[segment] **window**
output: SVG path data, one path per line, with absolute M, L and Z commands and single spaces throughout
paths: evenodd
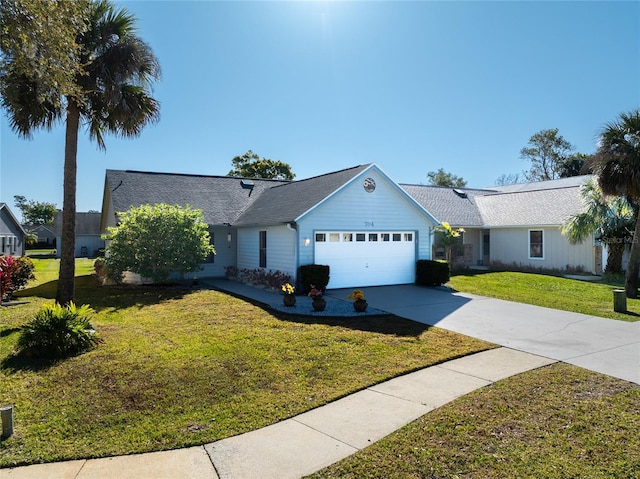
M 405 233 L 404 236 L 404 241 L 412 242 L 413 240 L 413 234 L 411 233 Z
M 210 253 L 205 260 L 205 263 L 212 264 L 215 262 L 215 255 L 214 253 Z M 210 237 L 209 244 L 213 246 L 215 245 L 214 238 L 214 233 L 210 231 L 210 233 L 209 231 Z
M 339 242 L 340 240 L 340 234 L 338 233 L 330 233 L 329 236 L 329 241 L 332 242 Z
M 529 230 L 529 259 L 544 259 L 544 239 L 543 230 Z
M 316 233 L 315 237 L 315 241 L 318 242 L 326 242 L 326 234 L 324 233 Z
M 259 267 L 263 268 L 267 268 L 267 231 L 259 231 Z
M 392 236 L 394 242 L 397 242 L 401 241 L 401 234 L 399 233 L 394 233 Z
M 357 233 L 356 236 L 356 241 L 359 242 L 364 242 L 366 237 L 366 235 L 362 233 Z
M 390 240 L 390 234 L 386 233 L 383 233 L 379 236 L 381 237 L 381 241 L 385 242 L 389 242 Z
M 343 233 L 343 242 L 352 242 L 353 240 L 353 234 L 351 233 Z
M 369 236 L 369 241 L 372 242 L 377 242 L 378 240 L 378 234 L 376 233 L 370 233 Z

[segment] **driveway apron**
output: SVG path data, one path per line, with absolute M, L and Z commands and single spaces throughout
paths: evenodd
M 398 316 L 488 341 L 502 346 L 564 362 L 629 381 L 640 384 L 640 322 L 626 322 L 468 294 L 454 292 L 446 287 L 429 288 L 411 285 L 362 288 L 371 307 L 392 313 Z M 329 295 L 339 298 L 345 297 L 351 290 L 330 290 Z

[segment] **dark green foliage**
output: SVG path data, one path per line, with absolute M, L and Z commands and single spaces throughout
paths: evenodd
M 427 260 L 418 260 L 416 264 L 416 284 L 428 286 L 438 286 L 447 283 L 450 278 L 450 268 L 448 263 L 439 261 Z
M 322 265 L 312 264 L 310 265 L 304 265 L 299 267 L 299 290 L 305 293 L 310 290 L 312 285 L 317 289 L 323 291 L 325 290 L 329 282 L 330 276 L 330 267 L 327 265 Z
M 90 324 L 89 319 L 93 312 L 87 304 L 78 308 L 72 303 L 63 307 L 56 303 L 45 305 L 37 312 L 32 320 L 23 326 L 17 344 L 18 352 L 33 357 L 39 357 L 53 359 L 68 357 L 88 350 L 94 347 L 99 341 L 97 333 Z

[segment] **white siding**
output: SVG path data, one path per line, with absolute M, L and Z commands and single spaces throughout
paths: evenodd
M 374 178 L 377 187 L 373 193 L 367 193 L 362 186 L 362 178 L 355 181 L 305 216 L 299 223 L 299 235 L 300 265 L 314 264 L 314 235 L 315 231 L 374 232 L 412 231 L 415 235 L 416 247 L 416 259 L 431 259 L 431 232 L 435 224 L 427 218 L 423 211 L 394 186 L 386 177 L 375 170 L 368 170 L 364 176 Z M 310 243 L 305 246 L 307 238 Z
M 565 270 L 568 266 L 572 268 L 581 268 L 586 272 L 594 272 L 594 241 L 586 241 L 577 245 L 571 245 L 561 233 L 559 228 L 551 227 L 530 227 L 528 228 L 518 228 L 492 229 L 490 234 L 491 248 L 491 261 L 509 265 L 527 266 L 533 268 Z M 529 259 L 529 230 L 544 230 L 544 259 Z
M 238 269 L 255 269 L 259 268 L 259 231 L 267 231 L 267 259 L 266 270 L 285 272 L 295 278 L 297 272 L 297 268 L 295 260 L 296 252 L 295 253 L 296 232 L 291 230 L 285 225 L 277 226 L 249 228 L 242 228 L 238 229 L 238 246 L 237 265 Z

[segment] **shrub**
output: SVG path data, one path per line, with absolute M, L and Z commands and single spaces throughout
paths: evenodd
M 29 281 L 35 279 L 34 271 L 35 267 L 31 259 L 25 256 L 16 258 L 11 256 L 0 256 L 0 296 L 10 297 L 17 291 L 26 287 Z
M 299 267 L 299 285 L 303 291 L 307 292 L 311 289 L 311 285 L 314 285 L 316 289 L 323 291 L 325 290 L 329 282 L 330 276 L 330 267 L 327 265 L 322 265 L 312 264 L 310 265 L 303 265 Z
M 86 304 L 78 308 L 72 303 L 64 307 L 56 303 L 54 304 L 46 304 L 39 309 L 33 319 L 22 327 L 17 344 L 18 352 L 30 356 L 52 359 L 65 357 L 81 353 L 92 348 L 100 341 L 97 333 L 90 324 L 89 320 L 94 311 Z
M 118 226 L 108 228 L 108 234 L 104 237 L 108 242 L 108 254 L 105 260 L 109 278 L 121 282 L 124 272 L 129 271 L 158 283 L 169 281 L 172 274 L 176 273 L 180 275 L 200 270 L 202 264 L 210 254 L 215 254 L 215 248 L 210 243 L 210 235 L 201 211 L 188 206 L 182 207 L 178 205 L 156 204 L 132 207 L 127 211 L 118 214 Z
M 442 261 L 424 260 L 418 260 L 416 264 L 416 285 L 437 286 L 447 283 L 450 278 L 450 268 L 448 263 Z

